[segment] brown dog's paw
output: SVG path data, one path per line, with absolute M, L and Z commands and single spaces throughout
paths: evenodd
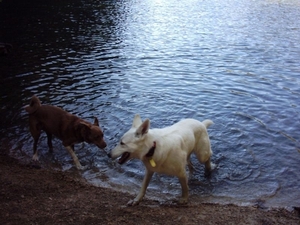
M 39 158 L 37 154 L 34 154 L 32 158 L 33 161 L 39 161 Z
M 88 165 L 84 166 L 80 165 L 77 165 L 76 168 L 81 171 L 88 169 Z

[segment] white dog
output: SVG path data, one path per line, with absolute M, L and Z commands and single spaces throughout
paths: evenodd
M 113 160 L 121 156 L 118 162 L 122 164 L 133 158 L 140 159 L 144 164 L 146 168 L 146 172 L 141 189 L 136 198 L 128 202 L 128 205 L 137 205 L 142 200 L 152 176 L 154 172 L 161 173 L 178 177 L 182 188 L 182 195 L 179 201 L 180 204 L 186 204 L 188 201 L 188 187 L 186 169 L 187 163 L 191 173 L 193 169 L 190 160 L 191 153 L 194 152 L 200 162 L 205 164 L 205 168 L 208 173 L 211 170 L 213 165 L 210 160 L 212 153 L 209 137 L 206 128 L 213 123 L 211 120 L 204 120 L 203 122 L 193 119 L 185 119 L 169 127 L 161 129 L 150 129 L 150 120 L 146 119 L 143 123 L 139 115 L 135 115 L 131 129 L 125 133 L 121 139 L 119 144 L 113 149 L 109 155 Z

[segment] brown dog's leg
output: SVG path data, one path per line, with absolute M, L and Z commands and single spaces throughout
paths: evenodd
M 78 170 L 82 170 L 83 168 L 80 163 L 74 151 L 74 145 L 70 146 L 65 146 L 67 150 L 72 157 L 75 164 Z
M 41 132 L 42 131 L 35 131 L 35 134 L 34 132 L 30 132 L 32 133 L 33 140 L 34 138 L 33 151 L 33 158 L 31 158 L 35 161 L 38 161 L 38 157 L 37 146 L 38 142 Z
M 52 139 L 52 134 L 50 133 L 46 133 L 47 135 L 47 142 L 48 140 L 47 144 L 48 142 L 49 152 L 53 153 L 51 152 L 53 152 Z

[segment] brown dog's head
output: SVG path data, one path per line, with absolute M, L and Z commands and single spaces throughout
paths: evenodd
M 94 123 L 94 124 L 89 123 L 84 121 L 81 121 L 78 126 L 78 128 L 80 131 L 81 136 L 84 140 L 85 142 L 94 144 L 98 147 L 102 149 L 103 149 L 107 146 L 105 141 L 104 140 L 103 136 L 104 136 L 102 131 L 99 125 L 98 119 L 95 116 Z

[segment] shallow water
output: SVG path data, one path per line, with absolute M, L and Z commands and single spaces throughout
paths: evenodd
M 115 146 L 122 134 L 130 128 L 134 114 L 138 113 L 144 118 L 150 118 L 152 127 L 158 128 L 170 125 L 184 118 L 191 117 L 201 120 L 210 119 L 215 122 L 209 129 L 214 154 L 211 160 L 218 166 L 209 178 L 204 177 L 204 168 L 193 156 L 192 161 L 198 167 L 189 182 L 191 201 L 263 205 L 267 207 L 285 207 L 300 206 L 300 129 L 299 101 L 300 91 L 300 41 L 300 4 L 297 0 L 203 1 L 199 0 L 175 1 L 125 1 L 84 1 L 42 1 L 3 1 L 0 5 L 0 41 L 13 43 L 14 48 L 10 55 L 0 58 L 1 90 L 1 151 L 10 150 L 8 154 L 24 162 L 31 162 L 33 142 L 28 129 L 28 117 L 22 107 L 28 103 L 31 96 L 36 93 L 43 103 L 56 105 L 92 122 L 93 116 L 97 116 L 104 131 L 108 147 L 104 152 L 89 144 L 77 145 L 76 151 L 82 164 L 90 166 L 82 175 L 91 184 L 137 193 L 143 180 L 144 166 L 135 159 L 121 166 L 107 158 L 106 153 Z M 72 160 L 59 141 L 54 139 L 54 155 L 48 153 L 46 139 L 44 135 L 39 142 L 40 163 L 53 169 L 74 170 Z M 181 190 L 176 178 L 157 174 L 152 178 L 146 197 L 168 201 L 177 197 Z

